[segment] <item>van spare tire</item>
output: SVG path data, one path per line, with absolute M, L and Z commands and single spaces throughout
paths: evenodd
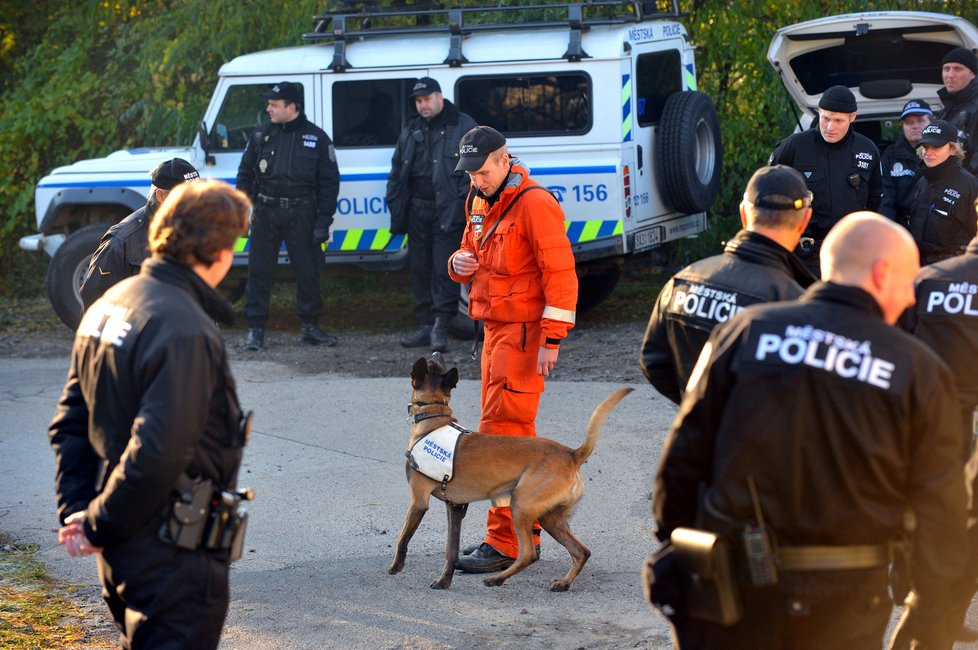
M 656 137 L 655 152 L 655 167 L 660 192 L 665 203 L 674 210 L 685 213 L 703 212 L 711 206 L 719 194 L 722 163 L 722 145 L 718 120 L 712 101 L 706 94 L 696 91 L 685 91 L 672 94 L 666 101 Z

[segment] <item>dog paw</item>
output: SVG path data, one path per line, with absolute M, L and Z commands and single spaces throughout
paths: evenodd
M 393 564 L 388 567 L 387 571 L 390 575 L 394 575 L 398 573 L 403 569 L 403 563 L 401 564 Z
M 440 578 L 431 584 L 429 588 L 436 589 L 446 589 L 450 588 L 452 581 L 451 579 Z
M 488 577 L 483 580 L 484 585 L 489 587 L 498 586 L 502 585 L 505 581 L 496 577 Z
M 554 592 L 563 592 L 569 589 L 570 585 L 567 581 L 560 579 L 562 580 L 554 580 L 551 585 L 550 590 Z

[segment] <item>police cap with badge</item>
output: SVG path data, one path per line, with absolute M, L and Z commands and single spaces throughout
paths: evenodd
M 922 132 L 920 142 L 921 145 L 928 145 L 934 147 L 941 147 L 953 142 L 959 142 L 959 134 L 958 129 L 949 123 L 943 120 L 938 120 L 928 125 Z
M 284 100 L 286 104 L 292 103 L 302 107 L 303 103 L 303 90 L 301 85 L 292 82 L 282 81 L 272 86 L 270 90 L 263 92 L 262 96 L 268 99 L 275 100 Z
M 415 82 L 410 96 L 413 98 L 430 95 L 436 92 L 442 92 L 439 84 L 435 79 L 428 77 L 422 77 Z
M 503 147 L 507 143 L 505 138 L 499 131 L 487 126 L 477 126 L 469 131 L 461 138 L 459 146 L 459 161 L 454 171 L 475 172 L 483 166 L 491 153 Z
M 175 158 L 164 162 L 159 165 L 150 173 L 153 186 L 165 190 L 170 190 L 184 182 L 196 182 L 200 178 L 197 170 L 192 164 L 185 160 L 180 158 Z
M 906 102 L 901 113 L 900 118 L 902 120 L 908 116 L 913 115 L 925 115 L 933 118 L 933 112 L 928 102 L 921 100 L 914 99 Z

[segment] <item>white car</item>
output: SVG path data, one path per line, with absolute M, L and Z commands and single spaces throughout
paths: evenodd
M 942 107 L 937 91 L 942 88 L 941 63 L 946 53 L 955 47 L 978 48 L 978 28 L 964 18 L 945 14 L 910 11 L 881 11 L 831 16 L 798 23 L 778 29 L 770 45 L 767 56 L 798 110 L 798 129 L 807 129 L 817 114 L 817 105 L 824 91 L 831 86 L 840 85 L 848 87 L 855 95 L 859 109 L 854 129 L 876 142 L 880 149 L 896 140 L 900 129 L 899 116 L 905 103 L 912 99 L 925 99 L 935 111 Z

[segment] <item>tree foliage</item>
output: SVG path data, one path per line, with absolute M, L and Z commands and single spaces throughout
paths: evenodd
M 0 201 L 5 211 L 0 223 L 0 277 L 5 276 L 22 253 L 16 250 L 17 237 L 34 231 L 33 185 L 53 167 L 127 147 L 189 143 L 206 106 L 220 65 L 238 55 L 257 50 L 301 43 L 301 34 L 312 29 L 312 16 L 331 5 L 327 0 L 265 0 L 260 4 L 230 0 L 80 0 L 70 3 L 36 0 L 29 4 L 3 3 L 0 8 L 0 155 L 5 173 L 0 176 Z M 826 0 L 697 0 L 682 3 L 691 40 L 697 47 L 699 87 L 713 98 L 720 116 L 725 155 L 721 196 L 711 212 L 712 230 L 689 251 L 695 257 L 715 252 L 718 241 L 737 229 L 737 208 L 746 180 L 755 168 L 765 163 L 776 141 L 792 131 L 794 118 L 789 101 L 766 57 L 767 46 L 778 26 L 835 13 L 884 9 L 909 9 L 956 13 L 978 23 L 975 0 L 893 2 Z M 497 4 L 519 6 L 519 0 L 503 0 Z M 480 4 L 477 0 L 462 0 L 464 5 Z M 411 0 L 395 0 L 402 6 Z

